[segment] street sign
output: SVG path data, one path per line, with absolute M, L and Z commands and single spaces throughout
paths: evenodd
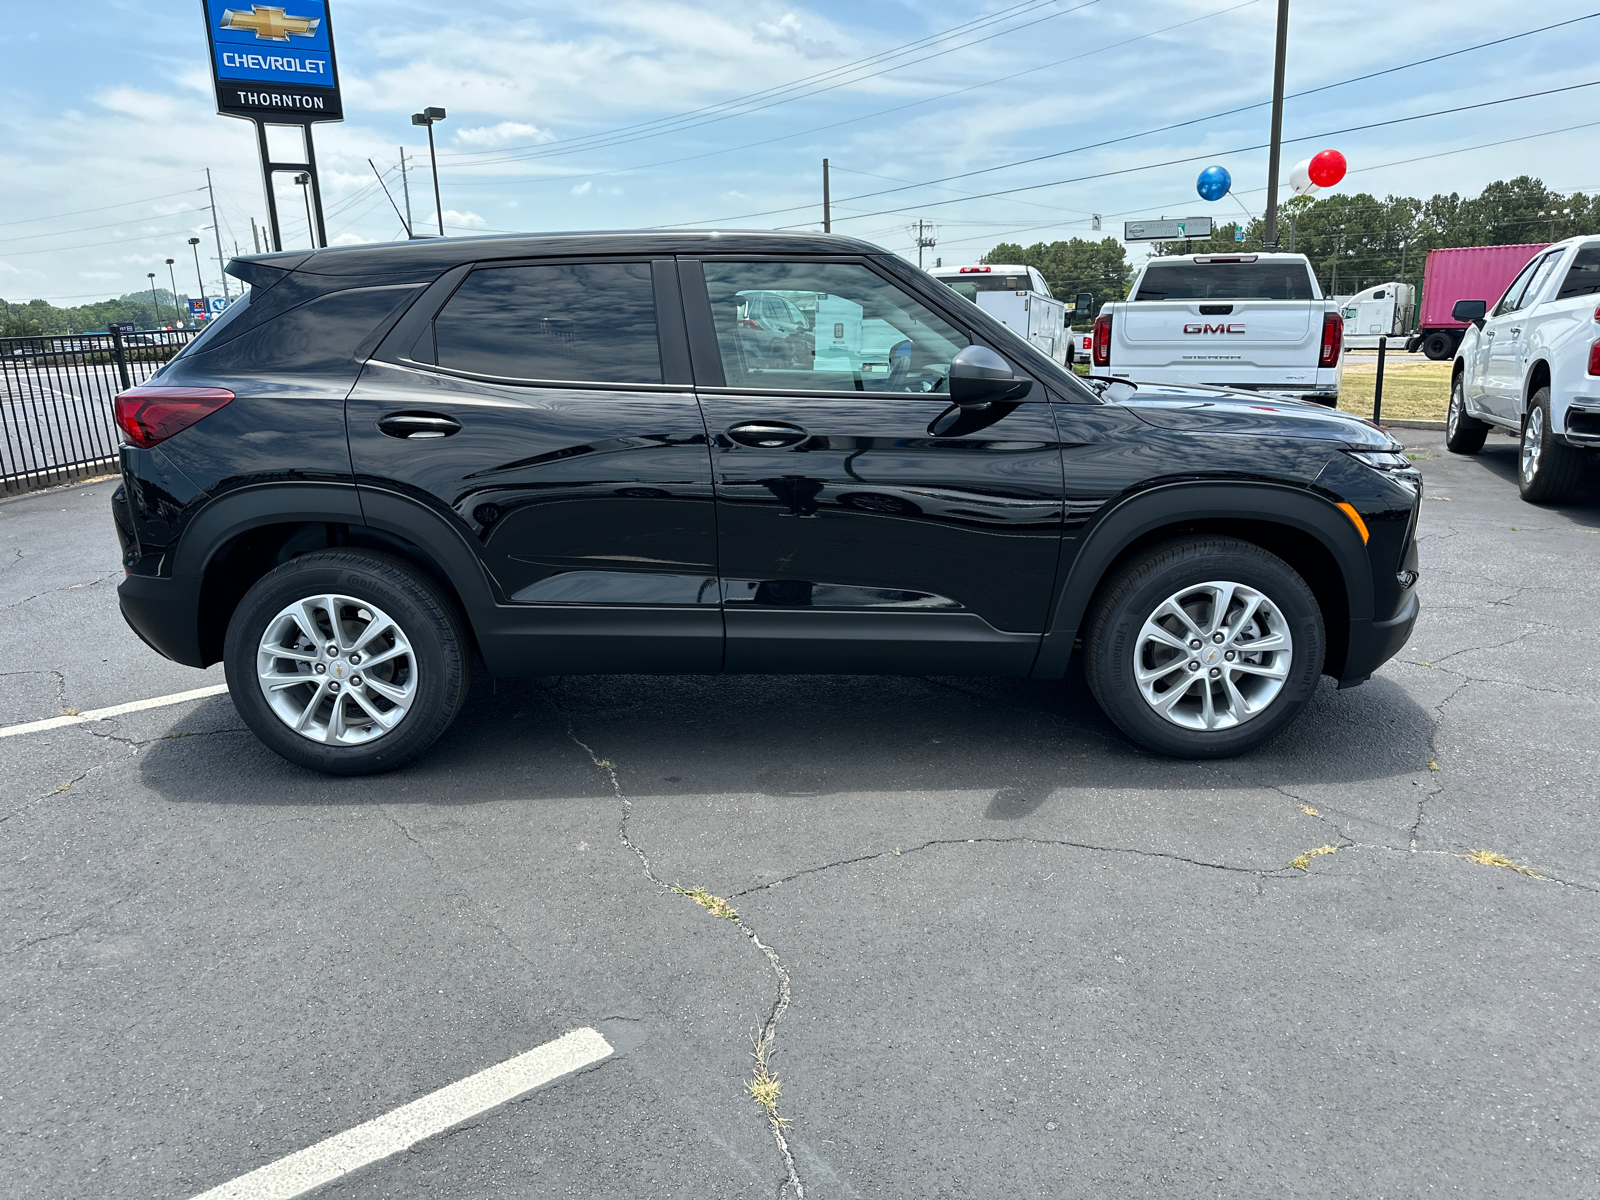
M 342 104 L 326 0 L 286 0 L 283 6 L 254 4 L 237 8 L 229 6 L 229 0 L 202 0 L 219 114 L 291 124 L 342 120 Z
M 1213 223 L 1211 217 L 1191 217 L 1187 218 L 1136 221 L 1125 222 L 1124 241 L 1148 240 L 1171 241 L 1198 238 L 1209 238 L 1212 234 Z
M 137 327 L 135 323 L 131 322 L 110 322 L 108 325 L 108 332 L 114 332 L 126 335 L 134 333 Z
M 207 303 L 209 316 L 214 316 L 219 315 L 227 309 L 231 303 L 231 299 L 220 297 L 213 297 L 208 299 Z

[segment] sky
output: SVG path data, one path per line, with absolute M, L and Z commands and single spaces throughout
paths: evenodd
M 830 159 L 834 228 L 916 259 L 917 221 L 925 221 L 926 264 L 974 262 L 996 243 L 1118 235 L 1129 218 L 1210 215 L 1220 223 L 1265 207 L 1268 131 L 1276 2 L 1266 0 L 872 0 L 553 3 L 331 0 L 346 120 L 315 129 L 330 243 L 350 244 L 405 236 L 369 159 L 403 208 L 402 152 L 416 232 L 436 232 L 426 135 L 409 116 L 427 105 L 448 110 L 435 132 L 446 233 L 664 227 L 821 228 L 821 159 Z M 216 115 L 199 1 L 100 0 L 96 5 L 22 5 L 0 28 L 0 297 L 71 305 L 168 283 L 166 258 L 175 258 L 179 291 L 196 283 L 190 236 L 202 238 L 200 271 L 214 294 L 222 258 L 253 251 L 251 220 L 265 224 L 263 187 L 250 123 Z M 1340 149 L 1352 169 L 1337 191 L 1427 196 L 1530 173 L 1559 191 L 1600 191 L 1600 85 L 1443 115 L 1401 119 L 1600 80 L 1600 0 L 1291 0 L 1282 170 L 1323 148 Z M 286 250 L 310 244 L 301 193 L 286 179 L 279 187 Z M 1194 177 L 1212 162 L 1231 171 L 1234 193 L 1215 203 L 1197 197 Z M 1489 41 L 1584 17 L 1564 27 L 1453 55 Z M 218 210 L 214 228 L 205 187 L 209 167 Z

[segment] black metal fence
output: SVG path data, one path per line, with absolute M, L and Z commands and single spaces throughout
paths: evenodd
M 82 478 L 114 469 L 120 437 L 113 420 L 113 398 L 122 390 L 144 381 L 200 332 L 159 330 L 146 332 L 57 335 L 0 339 L 0 494 L 12 494 Z

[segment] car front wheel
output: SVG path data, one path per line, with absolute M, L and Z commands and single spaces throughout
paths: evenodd
M 1320 610 L 1310 588 L 1287 563 L 1256 545 L 1233 539 L 1196 536 L 1159 545 L 1125 566 L 1106 588 L 1094 612 L 1084 644 L 1085 669 L 1091 691 L 1109 717 L 1132 739 L 1155 752 L 1182 758 L 1217 758 L 1241 754 L 1265 742 L 1292 721 L 1316 687 L 1323 665 L 1326 638 Z
M 303 555 L 270 571 L 247 592 L 231 617 L 225 640 L 224 663 L 230 694 L 242 718 L 268 747 L 297 765 L 331 774 L 356 775 L 392 770 L 427 750 L 455 718 L 468 692 L 468 650 L 463 623 L 454 605 L 431 579 L 396 557 L 375 553 L 332 550 Z

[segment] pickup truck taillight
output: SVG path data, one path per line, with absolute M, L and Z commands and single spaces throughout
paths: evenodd
M 1336 313 L 1325 313 L 1324 317 L 1321 347 L 1318 360 L 1318 368 L 1331 368 L 1337 365 L 1342 348 L 1343 317 Z
M 1587 373 L 1591 376 L 1600 376 L 1600 341 L 1596 341 L 1591 346 L 1588 362 L 1588 369 Z
M 140 448 L 150 448 L 199 421 L 232 401 L 236 395 L 228 389 L 149 385 L 135 387 L 115 397 L 114 412 L 116 423 L 129 442 Z
M 1111 316 L 1107 313 L 1097 317 L 1093 325 L 1092 340 L 1092 363 L 1096 368 L 1109 366 L 1110 354 Z

